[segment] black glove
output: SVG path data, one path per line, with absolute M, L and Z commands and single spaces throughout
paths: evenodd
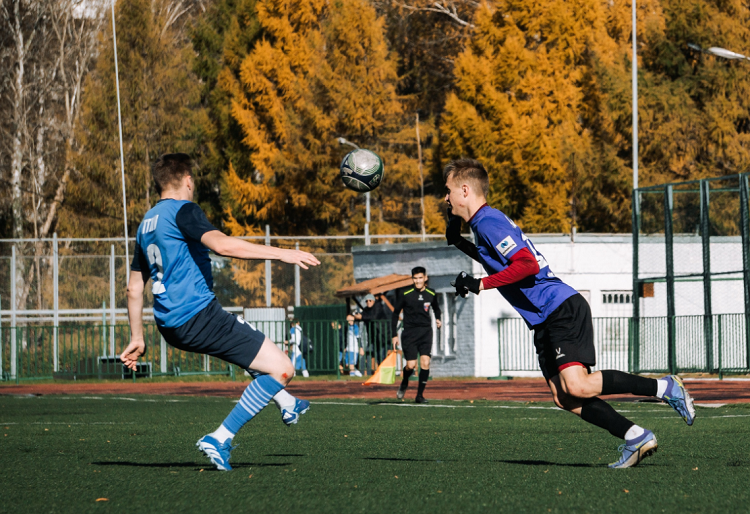
M 479 290 L 481 283 L 481 279 L 473 277 L 462 271 L 452 283 L 450 284 L 456 288 L 456 295 L 465 298 L 469 291 L 475 294 L 479 294 Z
M 446 228 L 446 239 L 448 245 L 455 245 L 464 239 L 461 235 L 462 218 L 453 215 L 451 210 L 449 207 L 448 212 L 448 220 Z

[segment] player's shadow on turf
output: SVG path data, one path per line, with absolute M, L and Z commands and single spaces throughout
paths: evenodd
M 384 457 L 365 457 L 361 460 L 382 461 L 386 461 L 409 462 L 435 462 L 439 463 L 446 462 L 456 462 L 452 459 L 428 459 L 406 458 Z
M 555 466 L 570 467 L 593 468 L 605 466 L 602 464 L 576 463 L 560 463 L 541 460 L 492 460 L 492 462 L 533 466 Z
M 142 463 L 126 461 L 103 461 L 101 462 L 92 462 L 93 465 L 108 466 L 121 466 L 134 467 L 157 468 L 171 468 L 175 467 L 202 468 L 210 467 L 211 464 L 198 463 L 192 462 L 170 463 Z M 232 463 L 232 468 L 253 467 L 283 467 L 292 465 L 292 463 L 251 463 Z

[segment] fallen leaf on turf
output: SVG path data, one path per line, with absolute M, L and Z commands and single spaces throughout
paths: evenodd
M 442 491 L 437 491 L 438 493 L 442 493 Z
M 544 473 L 548 473 L 549 470 L 545 470 Z
M 358 488 L 358 487 L 355 483 L 354 488 Z
M 469 402 L 473 404 L 475 402 L 473 400 L 469 400 L 471 401 Z
M 696 467 L 692 469 L 694 470 L 692 471 L 697 471 L 698 469 L 698 467 Z
M 560 491 L 558 491 L 558 495 L 562 495 L 562 492 Z
M 204 470 L 205 469 L 200 469 L 199 472 L 203 472 Z
M 623 492 L 628 493 L 629 493 L 629 490 L 625 489 L 623 489 Z
M 45 428 L 44 431 L 48 431 L 50 430 Z
M 109 501 L 108 498 L 97 498 L 95 501 L 97 502 L 108 501 Z
M 344 435 L 344 437 L 348 437 L 348 435 Z
M 397 479 L 398 479 L 398 476 L 393 476 Z
M 253 475 L 252 474 L 248 476 L 248 478 L 252 478 Z

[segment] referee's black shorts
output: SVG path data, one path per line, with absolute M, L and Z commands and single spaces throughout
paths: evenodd
M 422 355 L 431 356 L 433 337 L 432 326 L 426 327 L 415 327 L 405 328 L 401 334 L 401 344 L 403 351 L 405 360 L 416 360 L 418 355 Z
M 590 370 L 596 363 L 593 328 L 591 313 L 588 302 L 579 294 L 575 294 L 563 302 L 558 308 L 553 311 L 544 323 L 534 327 L 534 342 L 540 367 L 544 377 L 548 380 L 557 375 L 564 368 L 575 365 L 581 365 Z
M 174 328 L 159 327 L 160 332 L 168 344 L 178 349 L 217 357 L 227 362 L 238 366 L 243 369 L 247 369 L 256 357 L 265 339 L 265 335 L 253 327 L 240 316 L 233 315 L 223 309 L 215 298 L 210 304 L 180 327 Z

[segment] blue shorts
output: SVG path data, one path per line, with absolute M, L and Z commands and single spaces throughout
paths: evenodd
M 243 369 L 247 369 L 256 357 L 265 339 L 265 335 L 254 328 L 240 317 L 229 313 L 222 308 L 215 298 L 211 303 L 183 325 L 177 328 L 159 327 L 160 332 L 168 344 L 178 349 L 217 357 L 227 362 L 238 366 Z

